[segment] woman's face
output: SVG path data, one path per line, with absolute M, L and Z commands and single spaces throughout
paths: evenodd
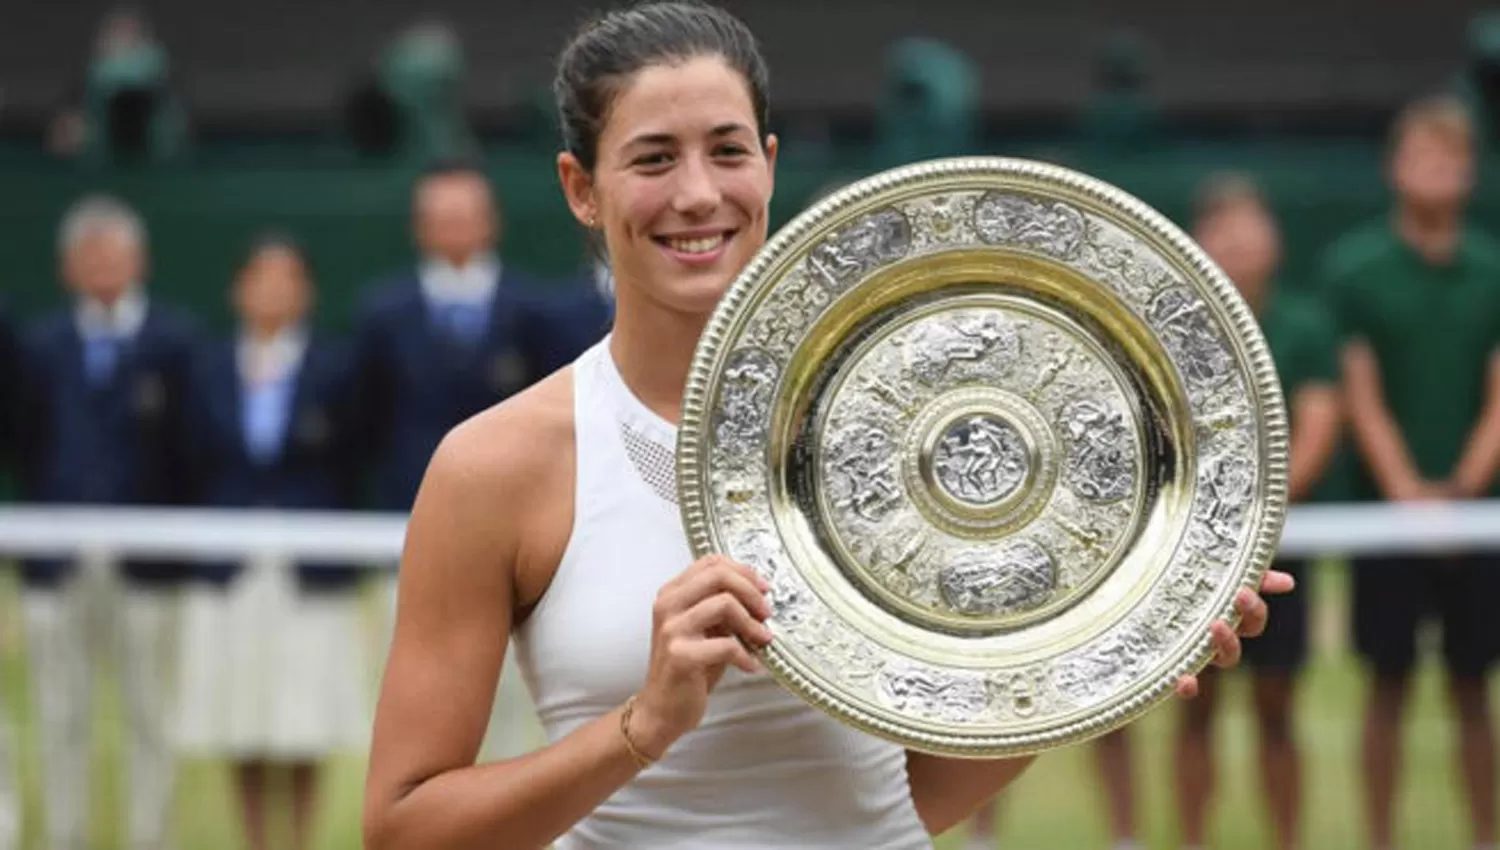
M 242 322 L 254 327 L 279 328 L 290 326 L 302 320 L 309 307 L 311 284 L 302 261 L 296 252 L 280 246 L 272 246 L 260 250 L 243 270 L 237 282 L 234 295 L 235 306 Z
M 760 145 L 754 108 L 746 79 L 718 57 L 699 57 L 679 63 L 651 65 L 635 74 L 616 94 L 599 139 L 594 172 L 590 176 L 569 153 L 558 161 L 562 180 L 575 215 L 602 230 L 622 302 L 634 293 L 678 314 L 707 315 L 766 239 L 777 140 Z

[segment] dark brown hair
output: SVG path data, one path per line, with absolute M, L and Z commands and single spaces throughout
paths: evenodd
M 677 63 L 704 56 L 718 56 L 744 77 L 750 93 L 760 137 L 764 143 L 768 130 L 768 71 L 752 34 L 740 20 L 720 8 L 696 2 L 650 2 L 602 15 L 585 24 L 566 45 L 558 59 L 553 87 L 564 147 L 591 173 L 596 163 L 598 141 L 619 91 L 632 75 L 649 66 L 664 63 Z

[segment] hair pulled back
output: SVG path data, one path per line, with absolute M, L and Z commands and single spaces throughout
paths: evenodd
M 769 116 L 768 71 L 751 31 L 738 19 L 723 9 L 700 2 L 650 2 L 605 14 L 589 21 L 572 37 L 559 56 L 553 86 L 564 147 L 591 173 L 596 164 L 598 142 L 616 97 L 632 75 L 652 65 L 679 63 L 705 56 L 717 56 L 744 77 L 750 93 L 760 138 L 765 141 Z

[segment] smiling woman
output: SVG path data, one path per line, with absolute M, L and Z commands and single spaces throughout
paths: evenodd
M 777 685 L 750 652 L 770 643 L 768 586 L 753 570 L 718 555 L 693 560 L 675 501 L 673 451 L 688 369 L 704 325 L 734 279 L 765 243 L 777 142 L 767 131 L 767 74 L 749 31 L 725 11 L 690 3 L 653 3 L 610 14 L 586 26 L 561 53 L 555 88 L 565 139 L 557 166 L 569 206 L 606 247 L 618 292 L 614 331 L 574 364 L 452 431 L 433 458 L 408 525 L 395 634 L 377 717 L 366 796 L 365 836 L 371 850 L 557 846 L 561 850 L 613 847 L 923 847 L 1022 772 L 1026 760 L 962 761 L 909 752 L 838 722 Z M 511 638 L 551 743 L 528 756 L 475 765 L 504 654 Z M 1264 626 L 1265 603 L 1248 591 L 1240 602 L 1247 634 Z M 1223 663 L 1236 661 L 1240 643 L 1228 625 L 1216 623 L 1215 640 Z
M 610 119 L 593 138 L 583 135 L 590 123 L 571 117 L 567 97 L 562 98 L 565 120 L 579 125 L 578 139 L 559 158 L 559 169 L 567 199 L 576 216 L 601 231 L 624 299 L 646 297 L 675 312 L 699 316 L 711 310 L 731 278 L 747 263 L 765 240 L 777 140 L 763 129 L 764 93 L 746 82 L 764 78 L 764 71 L 745 45 L 734 51 L 741 54 L 738 68 L 730 65 L 734 58 L 711 55 L 668 57 L 635 72 L 631 84 L 618 90 L 609 111 Z

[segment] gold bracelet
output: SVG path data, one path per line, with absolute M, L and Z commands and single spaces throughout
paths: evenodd
M 646 769 L 656 760 L 647 756 L 636 746 L 631 737 L 629 729 L 630 720 L 633 714 L 636 698 L 633 694 L 625 702 L 620 725 L 622 736 L 627 750 L 640 769 Z

